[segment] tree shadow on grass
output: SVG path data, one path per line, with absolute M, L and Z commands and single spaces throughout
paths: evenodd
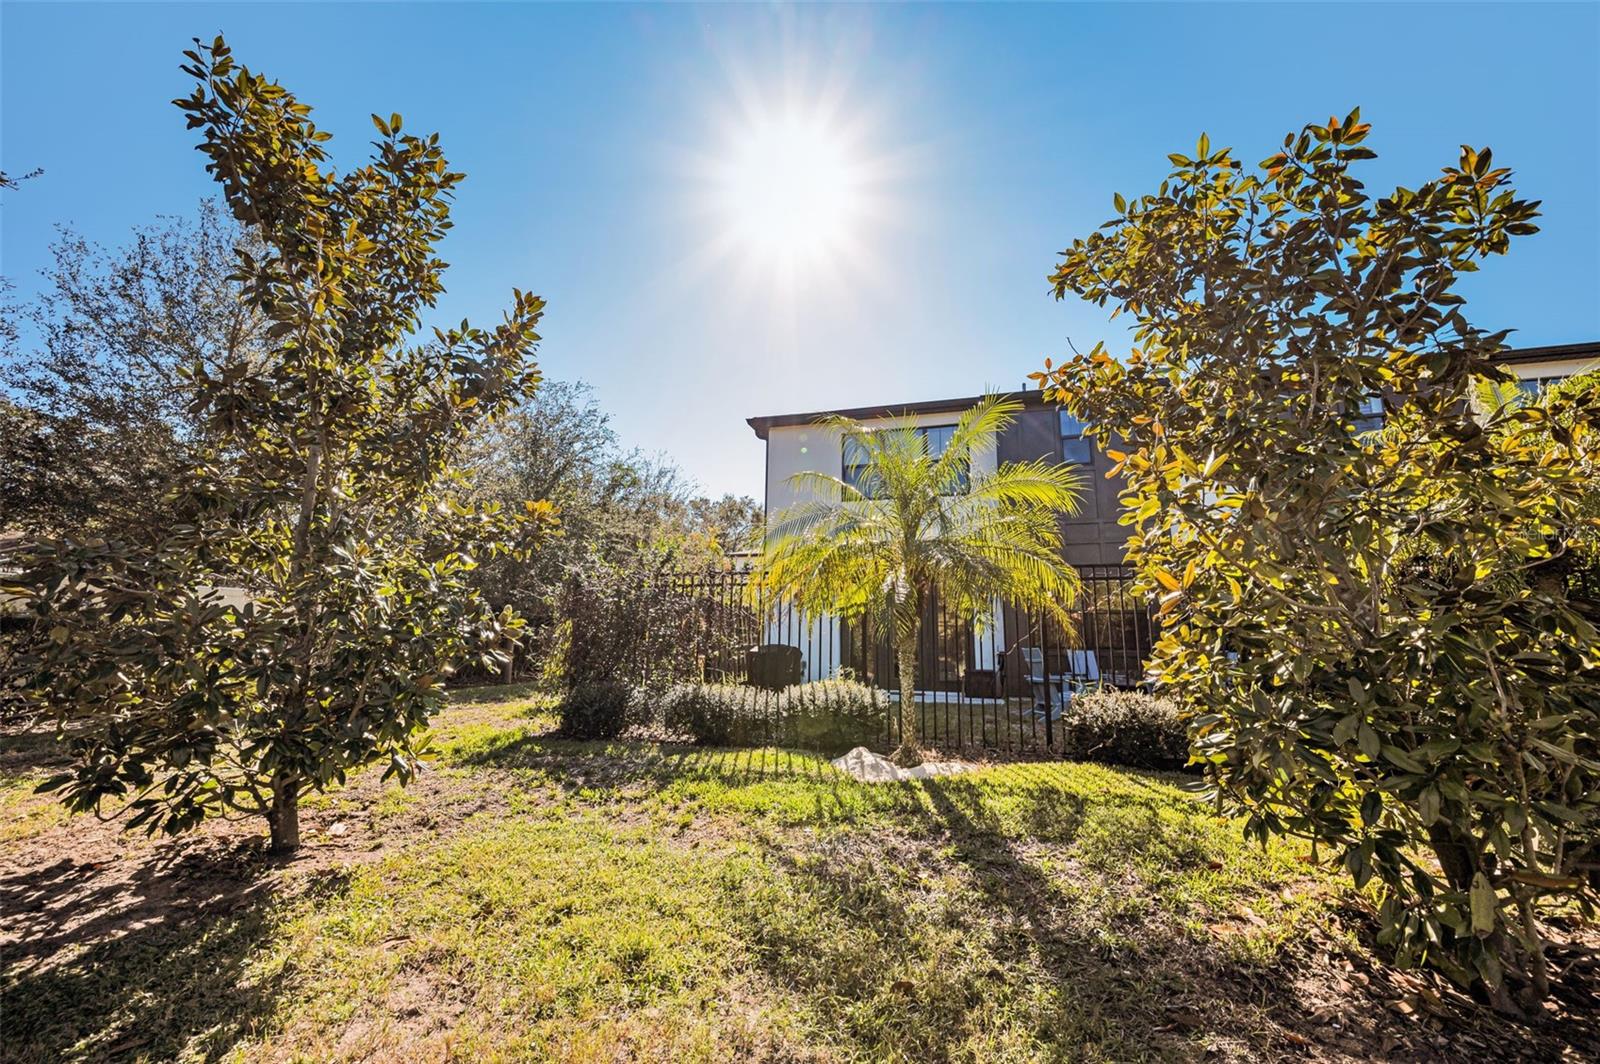
M 1162 815 L 1158 803 L 1137 793 L 1089 797 L 1041 786 L 1029 796 L 1039 803 L 1027 824 L 1006 823 L 981 783 L 954 777 L 924 781 L 920 835 L 848 832 L 796 851 L 792 840 L 768 840 L 762 858 L 788 882 L 767 904 L 739 903 L 760 966 L 779 984 L 793 987 L 865 1055 L 941 1060 L 959 1049 L 1004 1055 L 996 1046 L 1021 1044 L 1067 1059 L 1194 1059 L 1209 1053 L 1255 1060 L 1310 1056 L 1318 1059 L 1501 1060 L 1559 1058 L 1562 1041 L 1587 1040 L 1583 1030 L 1520 1030 L 1481 1010 L 1406 1019 L 1388 1007 L 1393 996 L 1340 981 L 1348 966 L 1323 943 L 1267 963 L 1242 960 L 1219 939 L 1193 936 L 1155 908 L 1154 892 L 1167 889 L 1126 873 L 1136 866 L 1204 867 L 1208 855 L 1181 819 Z
M 1170 876 L 1206 869 L 1214 843 L 1200 818 L 1174 813 L 1182 777 L 1073 764 L 990 766 L 982 775 L 941 777 L 916 783 L 863 786 L 838 773 L 821 756 L 778 749 L 727 749 L 622 740 L 602 744 L 513 732 L 462 757 L 470 765 L 527 771 L 568 794 L 640 787 L 652 790 L 703 777 L 735 786 L 790 779 L 814 783 L 817 823 L 864 807 L 890 813 L 884 830 L 848 832 L 796 850 L 794 838 L 769 834 L 761 844 L 764 863 L 782 872 L 789 889 L 761 904 L 738 901 L 755 954 L 776 983 L 798 989 L 843 1037 L 872 1056 L 941 1059 L 964 1040 L 1018 1035 L 1063 1056 L 1193 1058 L 1211 1050 L 1256 1059 L 1298 1055 L 1343 1058 L 1446 1059 L 1464 1047 L 1483 1060 L 1537 1057 L 1562 1036 L 1514 1031 L 1481 1014 L 1406 1020 L 1388 1009 L 1396 995 L 1379 990 L 1374 963 L 1373 991 L 1334 985 L 1349 968 L 1329 932 L 1272 960 L 1242 959 L 1230 932 L 1198 937 L 1177 925 Z M 907 907 L 914 890 L 884 871 L 954 863 L 979 901 L 965 914 L 947 913 L 972 949 L 910 980 L 889 975 L 939 947 L 918 937 L 942 932 Z M 996 992 L 996 983 L 1023 977 L 1008 968 L 1015 958 L 1028 958 L 1027 984 Z M 1228 915 L 1186 909 L 1189 921 Z M 785 914 L 798 897 L 809 914 Z
M 247 845 L 179 840 L 143 858 L 87 865 L 66 859 L 0 876 L 0 909 L 6 913 L 6 936 L 0 947 L 0 1010 L 6 1028 L 1 1059 L 20 1061 L 172 1059 L 184 1051 L 214 1060 L 238 1039 L 261 1026 L 273 1011 L 284 973 L 252 970 L 276 926 L 274 866 Z M 320 890 L 339 890 L 338 883 L 325 883 Z
M 952 889 L 930 848 L 876 833 L 826 838 L 811 853 L 769 844 L 763 860 L 781 872 L 786 885 L 771 898 L 739 901 L 756 956 L 770 978 L 810 1000 L 812 1017 L 868 1058 L 938 1059 L 1003 1053 L 1008 1044 L 1056 1058 L 1130 1059 L 1195 1056 L 1189 1033 L 1164 1014 L 1161 981 L 1083 933 L 1059 915 L 1066 906 L 1059 887 L 997 835 L 970 819 L 971 791 L 931 782 L 925 784 L 935 810 L 927 827 L 948 839 L 965 886 Z M 1064 825 L 1081 816 L 1085 800 L 1063 795 L 1055 812 Z
M 821 756 L 780 748 L 727 748 L 621 739 L 605 742 L 568 740 L 552 734 L 532 735 L 507 732 L 457 758 L 457 763 L 470 766 L 531 770 L 568 790 L 645 784 L 659 786 L 687 778 L 717 778 L 737 785 L 780 779 L 802 779 L 817 782 L 846 779 Z
M 1106 923 L 1090 928 L 1073 919 L 1073 899 L 1018 843 L 986 821 L 984 803 L 968 789 L 939 779 L 927 783 L 931 823 L 954 838 L 955 858 L 969 869 L 989 911 L 1025 938 L 1050 980 L 1051 1000 L 1073 1014 L 1063 1029 L 1082 1042 L 1061 1047 L 1071 1053 L 1090 1049 L 1115 1055 L 1190 1055 L 1209 1045 L 1237 1042 L 1241 1029 L 1238 1001 L 1250 999 L 1223 961 L 1208 950 L 1175 950 L 1171 940 L 1148 940 L 1144 914 L 1136 906 L 1127 913 L 1096 913 Z M 1155 795 L 1100 799 L 1120 827 L 1120 860 L 1129 865 L 1149 857 L 1179 861 L 1204 860 L 1191 840 L 1158 815 Z M 1059 811 L 1042 804 L 1031 837 L 1066 842 L 1077 840 L 1085 825 L 1088 803 L 1080 800 Z M 1268 1042 L 1251 1047 L 1256 1050 L 1288 1048 Z

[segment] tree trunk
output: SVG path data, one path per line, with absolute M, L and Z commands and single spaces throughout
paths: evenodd
M 1448 823 L 1436 822 L 1428 826 L 1429 843 L 1450 886 L 1457 891 L 1469 891 L 1475 872 L 1482 870 L 1478 850 L 1472 839 Z M 1502 1014 L 1517 1017 L 1525 1015 L 1512 997 L 1503 978 L 1497 986 L 1484 988 L 1492 1007 Z M 1510 968 L 1515 958 L 1511 943 L 1503 931 L 1497 927 L 1484 944 L 1501 959 L 1504 967 Z
M 1428 826 L 1428 832 L 1430 844 L 1451 887 L 1458 891 L 1468 891 L 1474 874 L 1478 869 L 1476 852 L 1470 841 L 1451 826 L 1440 822 Z
M 299 781 L 275 774 L 272 785 L 273 799 L 268 815 L 271 837 L 270 852 L 275 855 L 287 855 L 296 852 L 300 845 L 299 819 L 298 815 Z
M 900 702 L 899 710 L 901 739 L 898 747 L 891 756 L 891 760 L 903 767 L 912 767 L 921 763 L 915 691 L 916 663 L 916 633 L 901 631 L 898 635 L 897 655 L 899 672 Z

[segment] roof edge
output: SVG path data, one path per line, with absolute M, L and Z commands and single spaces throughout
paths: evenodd
M 1600 341 L 1583 342 L 1555 345 L 1548 345 L 1503 351 L 1493 356 L 1495 361 L 1510 364 L 1584 358 L 1600 358 Z
M 837 417 L 865 420 L 968 410 L 987 396 L 981 395 L 964 397 L 895 404 L 886 404 L 798 413 L 752 417 L 745 419 L 759 439 L 766 440 L 769 428 L 816 423 L 824 418 Z M 999 393 L 1004 398 L 1017 400 L 1027 405 L 1042 405 L 1044 401 L 1041 390 L 1021 390 Z
M 966 397 L 897 404 L 886 404 L 788 414 L 751 417 L 745 420 L 759 439 L 767 440 L 770 428 L 810 424 L 829 417 L 843 417 L 859 420 L 948 412 L 968 409 L 982 399 L 982 395 Z M 1496 363 L 1515 364 L 1585 358 L 1600 359 L 1600 340 L 1507 350 L 1493 356 Z M 1017 399 L 1027 403 L 1043 403 L 1042 391 L 1031 389 L 1002 393 L 1005 397 Z

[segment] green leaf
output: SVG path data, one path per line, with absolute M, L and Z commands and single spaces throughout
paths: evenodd
M 1428 770 L 1403 749 L 1393 745 L 1386 744 L 1382 746 L 1381 753 L 1384 759 L 1410 773 L 1424 775 Z
M 1574 824 L 1581 824 L 1593 821 L 1600 817 L 1600 810 L 1596 810 L 1592 807 L 1587 811 L 1574 809 L 1555 802 L 1545 801 L 1540 801 L 1535 804 L 1541 813 L 1551 818 Z
M 1368 827 L 1376 825 L 1381 817 L 1383 803 L 1381 794 L 1374 790 L 1367 793 L 1363 798 L 1360 809 L 1360 813 L 1363 824 Z
M 1438 790 L 1430 786 L 1424 788 L 1420 793 L 1417 800 L 1419 816 L 1424 826 L 1431 825 L 1439 820 L 1442 806 L 1442 799 Z
M 1381 740 L 1375 730 L 1363 720 L 1358 727 L 1357 736 L 1359 749 L 1370 759 L 1376 759 L 1379 755 L 1382 748 Z

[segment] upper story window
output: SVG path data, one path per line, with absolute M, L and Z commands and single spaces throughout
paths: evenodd
M 1569 374 L 1560 374 L 1519 379 L 1516 386 L 1527 399 L 1537 399 L 1543 390 L 1567 379 Z
M 869 498 L 877 498 L 882 488 L 871 473 L 866 450 L 856 437 L 847 437 L 842 442 L 842 480 Z M 936 426 L 915 426 L 913 432 L 924 441 L 930 458 L 936 459 L 943 455 L 952 440 L 955 429 L 954 425 Z M 964 468 L 960 472 L 958 489 L 962 494 L 967 490 L 969 479 L 968 469 Z
M 1064 410 L 1059 415 L 1060 453 L 1064 463 L 1074 465 L 1092 465 L 1093 444 L 1084 435 L 1088 425 Z
M 842 478 L 845 483 L 869 497 L 876 496 L 876 485 L 869 483 L 867 453 L 857 437 L 849 436 L 842 441 Z
M 1363 433 L 1379 430 L 1383 427 L 1385 420 L 1385 411 L 1382 396 L 1370 396 L 1362 400 L 1351 422 L 1356 432 Z

